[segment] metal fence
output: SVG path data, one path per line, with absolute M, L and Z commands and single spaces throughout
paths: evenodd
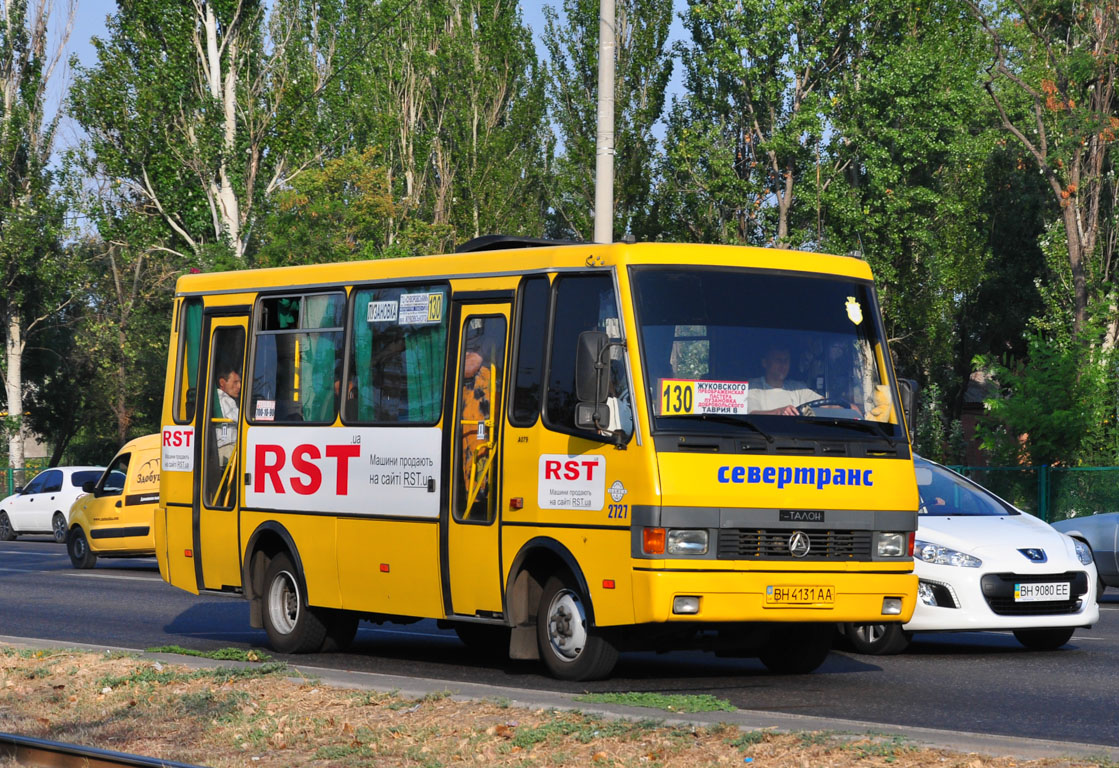
M 1048 522 L 1101 513 L 1119 511 L 1119 467 L 1060 467 L 1038 465 L 1034 466 L 992 467 L 952 466 L 952 468 L 1022 509 Z

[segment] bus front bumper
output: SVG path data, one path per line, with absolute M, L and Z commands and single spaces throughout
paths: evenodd
M 640 570 L 633 573 L 635 623 L 688 622 L 861 622 L 908 621 L 916 607 L 917 577 L 910 572 L 842 572 L 686 571 Z

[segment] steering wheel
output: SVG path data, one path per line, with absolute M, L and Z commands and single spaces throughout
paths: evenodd
M 855 410 L 855 406 L 851 401 L 835 397 L 829 397 L 825 398 L 820 398 L 803 403 L 796 408 L 801 415 L 810 416 L 814 416 L 814 408 L 819 408 L 833 406 L 853 410 Z

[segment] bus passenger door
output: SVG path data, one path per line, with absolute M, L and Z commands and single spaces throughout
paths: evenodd
M 248 316 L 210 316 L 207 330 L 208 350 L 202 381 L 205 381 L 200 471 L 196 473 L 194 495 L 194 560 L 199 589 L 219 589 L 241 585 L 239 526 L 240 479 L 244 473 L 241 449 L 243 443 L 241 377 L 244 369 Z
M 452 461 L 450 512 L 447 528 L 448 579 L 452 613 L 459 615 L 500 615 L 502 611 L 502 571 L 500 561 L 500 457 L 501 417 L 503 406 L 510 304 L 463 304 L 460 314 L 459 341 L 453 418 L 447 431 L 450 436 Z

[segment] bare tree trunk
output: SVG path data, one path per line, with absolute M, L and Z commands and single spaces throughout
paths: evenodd
M 22 337 L 22 319 L 19 311 L 14 308 L 9 312 L 6 345 L 6 358 L 7 368 L 5 381 L 8 409 L 8 420 L 13 427 L 8 435 L 9 453 L 9 466 L 18 469 L 25 465 L 25 442 L 26 432 L 23 421 L 22 355 L 24 344 Z

